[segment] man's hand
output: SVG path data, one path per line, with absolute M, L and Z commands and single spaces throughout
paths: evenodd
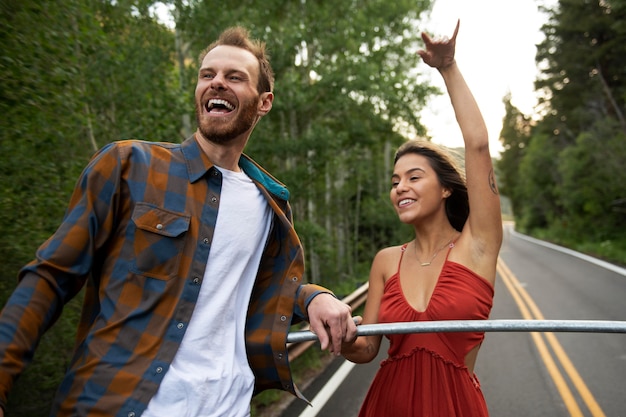
M 328 293 L 322 293 L 314 297 L 311 301 L 308 307 L 308 314 L 311 331 L 318 336 L 322 349 L 328 348 L 329 352 L 339 356 L 341 353 L 341 346 L 343 342 L 353 342 L 357 335 L 357 330 L 356 325 L 351 315 L 351 307 Z

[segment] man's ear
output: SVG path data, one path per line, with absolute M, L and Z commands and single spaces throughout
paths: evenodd
M 273 93 L 271 92 L 265 92 L 260 95 L 259 106 L 258 110 L 260 116 L 264 116 L 266 114 L 271 110 L 274 97 Z

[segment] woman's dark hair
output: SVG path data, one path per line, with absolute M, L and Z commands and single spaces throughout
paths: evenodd
M 460 168 L 459 164 L 451 152 L 442 147 L 425 140 L 411 140 L 400 146 L 396 152 L 394 160 L 394 164 L 403 156 L 409 154 L 416 154 L 421 155 L 428 159 L 431 166 L 436 173 L 440 184 L 451 192 L 445 203 L 446 214 L 450 223 L 456 230 L 461 231 L 469 215 L 469 204 L 468 195 L 464 171 Z

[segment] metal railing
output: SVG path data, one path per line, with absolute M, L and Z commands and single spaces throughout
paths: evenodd
M 447 321 L 407 322 L 361 325 L 357 327 L 357 335 L 371 335 L 436 332 L 466 332 L 470 331 L 499 332 L 573 332 L 596 333 L 626 333 L 626 321 L 576 320 L 533 320 L 525 319 L 517 320 L 469 320 Z M 290 360 L 294 360 L 311 346 L 315 344 L 319 338 L 306 327 L 301 330 L 290 332 L 287 337 L 288 348 Z M 363 305 L 367 297 L 369 285 L 366 283 L 352 293 L 341 300 L 346 303 L 354 310 Z
M 576 320 L 528 320 L 500 319 L 498 320 L 463 320 L 441 321 L 401 322 L 363 325 L 357 326 L 357 335 L 361 336 L 366 335 L 397 334 L 439 332 L 561 332 L 619 333 L 626 333 L 626 321 Z M 303 330 L 289 333 L 287 339 L 288 343 L 304 342 L 317 340 L 317 336 L 309 330 Z

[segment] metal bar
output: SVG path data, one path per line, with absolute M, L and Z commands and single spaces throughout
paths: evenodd
M 602 333 L 626 333 L 626 321 L 575 320 L 513 320 L 504 319 L 500 320 L 468 320 L 446 321 L 405 322 L 363 325 L 357 326 L 357 335 L 361 336 L 368 335 L 397 334 L 439 332 L 471 332 L 475 331 L 482 332 L 579 332 Z M 308 330 L 292 332 L 287 335 L 287 343 L 298 343 L 318 339 L 315 334 Z

